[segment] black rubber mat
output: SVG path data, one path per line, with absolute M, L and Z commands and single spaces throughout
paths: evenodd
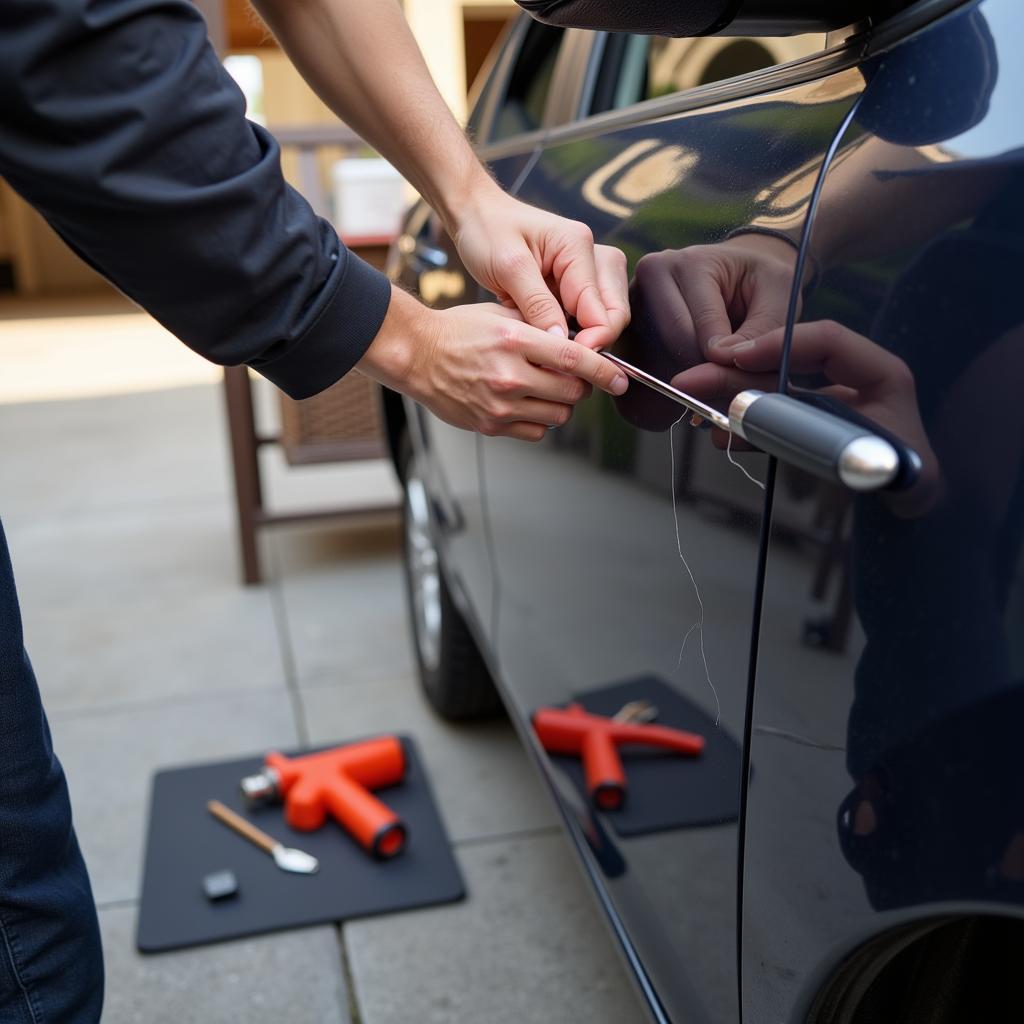
M 573 698 L 593 713 L 612 716 L 628 702 L 643 699 L 655 704 L 659 712 L 655 723 L 697 733 L 705 737 L 704 751 L 697 757 L 686 757 L 631 745 L 620 749 L 627 780 L 627 797 L 622 807 L 614 811 L 593 811 L 601 815 L 621 837 L 635 836 L 671 829 L 726 823 L 738 819 L 742 761 L 740 744 L 699 707 L 657 676 L 645 676 L 581 693 Z M 551 760 L 562 768 L 587 800 L 581 761 L 574 757 L 554 756 Z
M 403 818 L 408 830 L 407 848 L 389 861 L 375 861 L 331 819 L 318 831 L 300 833 L 287 826 L 279 803 L 250 811 L 238 791 L 241 778 L 261 768 L 263 755 L 161 771 L 154 776 L 137 937 L 139 951 L 152 953 L 273 931 L 457 901 L 465 896 L 464 885 L 414 743 L 407 737 L 401 737 L 408 761 L 404 782 L 376 793 Z M 320 871 L 309 876 L 290 874 L 277 868 L 272 858 L 213 818 L 205 808 L 209 799 L 218 799 L 288 846 L 301 849 L 320 859 Z M 214 903 L 203 892 L 203 876 L 229 868 L 238 879 L 238 895 Z

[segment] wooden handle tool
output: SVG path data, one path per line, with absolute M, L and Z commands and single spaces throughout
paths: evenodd
M 272 856 L 280 869 L 296 873 L 309 874 L 316 872 L 319 866 L 317 859 L 303 851 L 286 847 L 282 844 L 218 800 L 210 800 L 207 804 L 208 811 L 229 828 Z

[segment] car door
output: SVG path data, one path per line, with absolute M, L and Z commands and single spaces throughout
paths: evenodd
M 621 402 L 598 393 L 579 405 L 571 422 L 534 447 L 501 439 L 482 439 L 484 486 L 496 577 L 495 633 L 492 643 L 499 678 L 526 738 L 537 755 L 658 1019 L 719 1022 L 739 1019 L 737 900 L 745 722 L 768 460 L 757 453 L 729 457 L 680 417 L 680 409 L 634 384 Z M 756 221 L 798 230 L 827 147 L 862 89 L 863 80 L 842 50 L 630 106 L 656 85 L 653 58 L 666 53 L 672 42 L 637 38 L 631 44 L 601 45 L 606 64 L 595 79 L 595 94 L 623 108 L 553 132 L 517 191 L 528 202 L 585 221 L 598 241 L 622 247 L 629 259 L 633 324 L 616 351 L 665 380 L 700 358 L 673 284 L 684 248 L 716 242 Z M 633 819 L 593 810 L 581 795 L 570 759 L 548 757 L 525 725 L 538 708 L 580 699 L 606 712 L 628 696 L 651 695 L 670 723 L 684 721 L 707 737 L 705 755 L 691 763 L 635 757 L 629 766 L 638 786 L 627 799 Z
M 475 434 L 450 426 L 411 401 L 405 404 L 414 444 L 423 454 L 422 463 L 434 512 L 433 520 L 448 586 L 470 628 L 480 638 L 486 637 L 492 617 L 493 582 L 481 501 L 482 491 L 478 468 L 478 443 Z M 564 30 L 536 24 L 525 18 L 512 25 L 470 117 L 469 129 L 483 143 L 479 151 L 494 176 L 507 190 L 512 188 L 538 149 L 543 130 L 545 113 L 566 35 Z M 480 300 L 480 292 L 438 219 L 424 202 L 412 212 L 398 245 L 402 260 L 399 282 L 417 293 L 428 304 L 438 309 Z
M 1024 39 L 1024 11 L 1015 0 L 985 0 L 930 21 L 943 8 L 925 3 L 883 28 L 861 68 L 868 87 L 826 173 L 807 253 L 813 272 L 789 354 L 790 388 L 833 386 L 832 396 L 884 426 L 920 453 L 924 466 L 915 484 L 901 491 L 857 497 L 781 469 L 776 492 L 786 492 L 822 534 L 817 544 L 795 545 L 772 524 L 754 698 L 743 882 L 743 1018 L 746 1022 L 1021 1019 L 1017 964 L 1024 941 L 1020 736 L 1024 718 L 1024 576 L 1022 572 L 1024 419 L 1019 393 L 1024 374 L 1024 337 L 1018 287 L 1024 267 L 1024 79 L 1018 54 Z

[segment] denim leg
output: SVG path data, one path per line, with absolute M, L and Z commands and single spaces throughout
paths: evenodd
M 72 826 L 70 804 L 63 770 L 52 749 L 50 734 L 32 667 L 24 649 L 22 626 L 7 545 L 0 524 L 0 1024 L 96 1024 L 100 1019 L 103 991 L 103 966 L 98 924 L 88 876 Z

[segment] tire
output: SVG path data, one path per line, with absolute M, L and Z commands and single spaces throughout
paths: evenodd
M 409 436 L 404 434 L 400 449 L 400 467 L 404 493 L 403 508 L 404 574 L 415 656 L 422 688 L 433 709 L 445 719 L 459 721 L 494 717 L 502 712 L 502 703 L 474 639 L 453 600 L 445 578 L 436 541 L 436 528 L 424 479 Z

